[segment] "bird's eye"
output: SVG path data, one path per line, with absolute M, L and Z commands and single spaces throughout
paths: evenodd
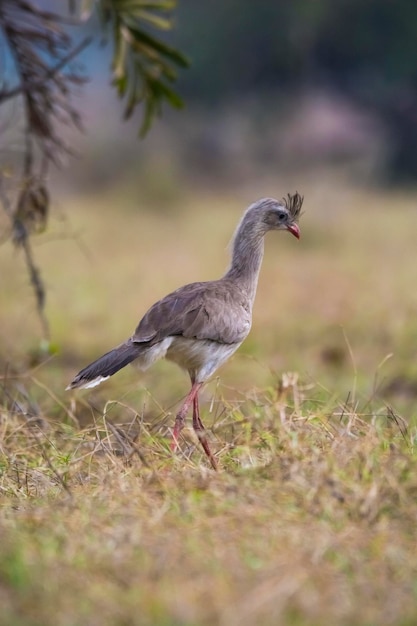
M 287 217 L 287 214 L 284 212 L 278 212 L 278 220 L 281 222 L 285 221 Z

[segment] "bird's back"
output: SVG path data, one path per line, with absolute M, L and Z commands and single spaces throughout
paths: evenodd
M 188 371 L 195 380 L 203 381 L 208 377 L 233 354 L 249 333 L 251 325 L 251 303 L 243 291 L 232 282 L 225 279 L 214 281 L 188 284 L 171 293 L 153 305 L 143 317 L 131 339 L 132 342 L 143 349 L 143 356 L 138 361 L 145 367 L 158 358 L 165 357 Z
M 141 320 L 132 337 L 132 342 L 154 344 L 170 336 L 181 336 L 188 339 L 203 340 L 209 340 L 224 344 L 240 344 L 249 332 L 251 324 L 251 303 L 244 292 L 231 281 L 222 279 L 215 281 L 194 283 L 186 285 L 169 294 L 151 307 Z

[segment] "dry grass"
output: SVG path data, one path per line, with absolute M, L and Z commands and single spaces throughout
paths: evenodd
M 93 426 L 80 430 L 63 411 L 59 422 L 20 415 L 24 401 L 16 390 L 15 403 L 1 421 L 2 474 L 0 486 L 2 493 L 0 567 L 1 623 L 52 626 L 79 624 L 345 624 L 414 624 L 416 617 L 416 572 L 417 466 L 413 449 L 416 433 L 386 409 L 367 407 L 365 413 L 349 405 L 334 405 L 333 401 L 314 403 L 293 379 L 286 391 L 272 391 L 235 405 L 217 402 L 212 438 L 223 471 L 213 473 L 192 440 L 185 440 L 182 457 L 172 458 L 168 450 L 165 426 L 147 422 L 136 416 L 122 426 L 102 417 Z
M 89 208 L 69 199 L 63 207 L 88 256 L 81 253 L 75 239 L 58 239 L 37 248 L 50 289 L 49 313 L 60 354 L 41 364 L 32 344 L 37 328 L 24 273 L 13 275 L 9 249 L 0 248 L 1 285 L 6 296 L 0 314 L 3 361 L 8 362 L 0 381 L 0 625 L 45 626 L 156 624 L 164 626 L 231 625 L 414 625 L 417 620 L 417 509 L 416 424 L 413 410 L 416 393 L 415 347 L 417 266 L 414 238 L 415 198 L 318 185 L 317 181 L 305 181 L 306 213 L 302 221 L 303 240 L 269 236 L 251 337 L 243 349 L 204 390 L 203 416 L 222 471 L 213 473 L 189 429 L 184 434 L 180 455 L 172 456 L 167 445 L 176 405 L 186 390 L 186 379 L 169 364 L 157 366 L 138 381 L 135 371 L 125 371 L 100 390 L 75 396 L 65 395 L 62 389 L 78 367 L 129 333 L 148 304 L 182 282 L 218 276 L 226 264 L 226 253 L 221 255 L 243 205 L 261 195 L 276 193 L 269 182 L 235 195 L 184 195 L 175 213 L 135 211 L 130 195 L 89 199 Z M 115 213 L 108 208 L 117 198 L 127 206 L 127 212 Z M 52 231 L 68 227 L 57 220 Z

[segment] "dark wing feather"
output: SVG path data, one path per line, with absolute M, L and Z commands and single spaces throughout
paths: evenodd
M 140 322 L 132 338 L 135 343 L 147 343 L 151 345 L 160 341 L 169 336 L 181 336 L 203 340 L 210 340 L 227 344 L 240 343 L 247 335 L 250 329 L 251 321 L 251 314 L 247 299 L 240 289 L 232 283 L 227 283 L 223 280 L 185 285 L 156 303 L 149 309 Z

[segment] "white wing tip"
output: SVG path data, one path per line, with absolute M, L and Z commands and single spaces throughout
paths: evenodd
M 85 383 L 75 385 L 74 387 L 72 383 L 66 387 L 66 390 L 70 390 L 76 388 L 85 389 L 89 389 L 97 386 L 102 382 L 111 377 L 109 376 L 99 376 L 94 379 L 90 381 L 86 381 Z

